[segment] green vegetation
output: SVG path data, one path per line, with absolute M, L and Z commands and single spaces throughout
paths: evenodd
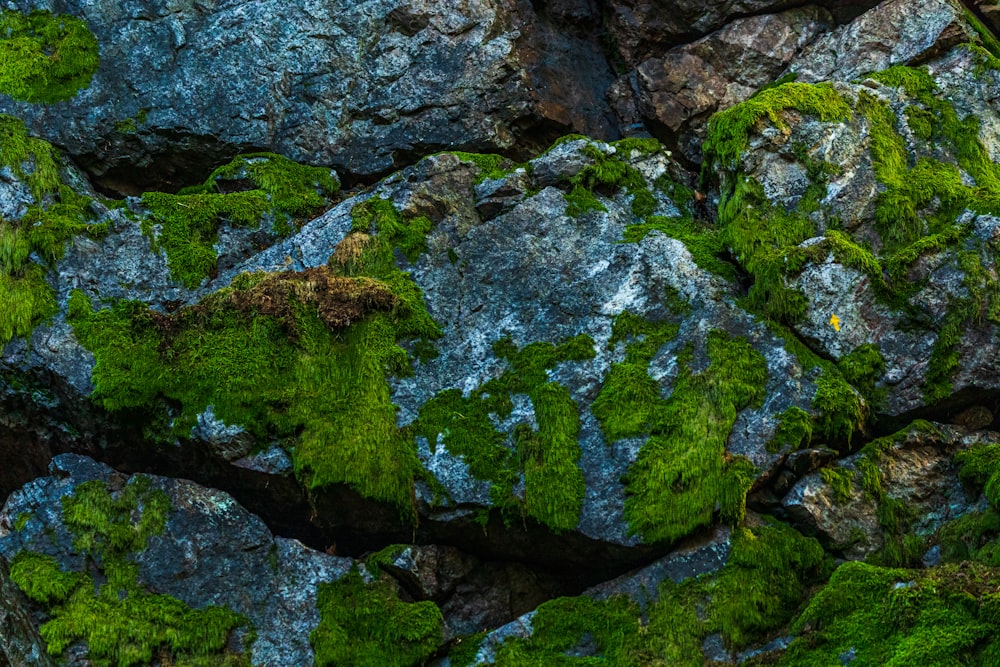
M 317 600 L 321 621 L 310 637 L 319 667 L 409 667 L 424 663 L 443 642 L 443 617 L 437 606 L 431 601 L 407 603 L 400 600 L 391 578 L 385 575 L 368 584 L 357 570 L 353 570 L 338 581 L 320 585 Z
M 616 150 L 615 154 L 607 154 L 592 143 L 584 147 L 583 153 L 593 161 L 574 176 L 565 181 L 571 191 L 566 195 L 567 203 L 567 215 L 578 217 L 589 210 L 606 210 L 594 194 L 598 193 L 609 195 L 623 189 L 632 195 L 631 210 L 638 217 L 643 219 L 651 215 L 656 207 L 656 199 L 646 185 L 645 179 L 639 171 L 625 161 L 635 149 L 642 153 L 648 153 L 660 148 L 659 143 L 654 140 L 637 140 L 633 139 L 615 143 Z
M 836 363 L 843 376 L 865 399 L 870 406 L 880 405 L 885 397 L 885 390 L 877 387 L 876 383 L 883 375 L 885 371 L 885 361 L 878 346 L 874 344 L 865 344 L 856 348 L 850 353 L 844 356 Z
M 83 20 L 65 15 L 54 15 L 47 11 L 33 11 L 28 14 L 7 10 L 0 13 L 0 92 L 16 99 L 31 102 L 52 103 L 70 99 L 80 90 L 88 86 L 99 64 L 98 45 L 96 39 Z
M 852 655 L 851 664 L 860 667 L 926 665 L 992 665 L 1000 655 L 1000 647 L 997 643 L 997 591 L 1000 581 L 996 571 L 976 564 L 948 565 L 926 570 L 889 569 L 859 562 L 846 562 L 838 568 L 827 585 L 813 597 L 807 608 L 792 626 L 792 631 L 800 635 L 791 645 L 778 664 L 799 667 L 840 665 L 845 654 Z
M 76 193 L 60 182 L 57 156 L 51 145 L 39 139 L 31 137 L 21 120 L 0 114 L 0 167 L 7 167 L 27 186 L 35 200 L 19 220 L 0 220 L 0 348 L 16 336 L 26 336 L 40 323 L 55 313 L 57 307 L 53 291 L 45 279 L 46 267 L 30 259 L 34 255 L 51 266 L 64 255 L 66 242 L 78 234 L 98 236 L 107 232 L 106 226 L 89 224 L 91 200 Z
M 776 453 L 787 447 L 791 452 L 808 446 L 812 439 L 814 427 L 812 416 L 806 411 L 796 406 L 792 406 L 776 416 L 778 421 L 773 438 L 768 442 L 766 447 L 769 452 Z
M 711 364 L 707 370 L 694 376 L 687 367 L 687 353 L 678 359 L 681 368 L 670 397 L 663 400 L 658 383 L 648 376 L 649 363 L 663 344 L 677 335 L 677 324 L 651 323 L 625 312 L 615 321 L 610 345 L 631 337 L 635 339 L 626 346 L 626 361 L 613 365 L 592 408 L 609 442 L 630 436 L 649 435 L 627 477 L 625 514 L 631 531 L 649 542 L 677 539 L 710 522 L 717 503 L 725 520 L 739 523 L 745 511 L 745 495 L 756 473 L 745 459 L 725 460 L 725 446 L 739 411 L 761 398 L 767 374 L 765 359 L 744 340 L 730 338 L 718 330 L 709 333 L 706 350 Z
M 40 629 L 49 653 L 57 657 L 77 641 L 87 641 L 87 657 L 98 667 L 123 667 L 150 664 L 154 657 L 175 663 L 232 667 L 248 665 L 247 658 L 226 653 L 227 638 L 234 629 L 247 623 L 244 618 L 227 609 L 211 606 L 196 611 L 171 596 L 149 593 L 138 581 L 138 567 L 129 555 L 145 549 L 149 537 L 163 533 L 170 504 L 165 492 L 152 488 L 148 478 L 135 475 L 123 489 L 112 493 L 104 482 L 94 481 L 79 485 L 74 493 L 63 498 L 63 520 L 75 537 L 74 548 L 88 559 L 87 572 L 64 572 L 53 557 L 23 550 L 11 562 L 11 579 L 32 599 L 42 605 L 51 617 Z
M 719 255 L 726 249 L 719 235 L 718 230 L 689 216 L 672 218 L 654 215 L 649 217 L 643 222 L 627 226 L 623 234 L 623 242 L 632 243 L 641 242 L 651 231 L 659 231 L 669 237 L 682 241 L 700 268 L 731 280 L 735 278 L 735 272 L 732 264 L 719 259 Z
M 585 488 L 582 472 L 578 465 L 581 453 L 578 441 L 579 410 L 565 387 L 548 379 L 548 372 L 561 363 L 590 359 L 595 356 L 594 343 L 590 336 L 580 335 L 558 343 L 534 342 L 519 350 L 507 337 L 493 345 L 495 354 L 508 362 L 508 369 L 498 378 L 490 380 L 466 397 L 457 388 L 442 391 L 422 406 L 418 418 L 410 428 L 415 435 L 425 437 L 433 448 L 441 441 L 450 454 L 463 457 L 474 477 L 492 482 L 491 501 L 508 517 L 516 512 L 532 517 L 556 531 L 572 529 L 578 524 Z M 522 423 L 514 431 L 514 447 L 509 447 L 507 435 L 496 428 L 492 419 L 507 420 L 513 409 L 512 397 L 517 394 L 528 395 L 534 408 L 537 430 Z M 525 481 L 525 494 L 523 506 L 512 490 L 523 472 Z
M 410 256 L 419 251 L 432 223 L 425 218 L 405 219 L 386 200 L 372 199 L 357 205 L 353 213 L 356 228 L 336 249 L 329 266 L 296 273 L 244 274 L 197 305 L 165 317 L 139 302 L 121 301 L 96 312 L 85 295 L 76 291 L 70 297 L 68 319 L 78 340 L 96 355 L 93 399 L 108 410 L 154 408 L 162 397 L 178 403 L 181 409 L 172 426 L 175 436 L 188 436 L 198 414 L 210 407 L 225 423 L 242 425 L 259 437 L 288 439 L 297 474 L 312 488 L 343 482 L 367 497 L 393 503 L 406 515 L 412 512 L 413 477 L 421 472 L 413 441 L 396 427 L 396 414 L 386 376 L 409 373 L 411 358 L 398 342 L 421 339 L 429 342 L 440 336 L 440 330 L 428 314 L 419 287 L 396 264 L 395 249 Z
M 453 151 L 449 153 L 466 162 L 470 162 L 477 166 L 479 171 L 475 184 L 479 184 L 486 180 L 501 179 L 521 166 L 502 156 L 495 154 L 487 154 Z
M 821 477 L 824 483 L 831 487 L 834 493 L 834 499 L 839 505 L 848 502 L 851 498 L 852 493 L 853 481 L 855 474 L 853 470 L 839 466 L 820 469 Z
M 801 113 L 813 115 L 824 121 L 838 121 L 847 119 L 851 113 L 850 107 L 830 83 L 812 84 L 789 82 L 775 87 L 762 89 L 747 101 L 713 115 L 709 122 L 703 150 L 706 157 L 706 169 L 710 169 L 716 164 L 724 168 L 733 168 L 744 150 L 748 147 L 750 133 L 764 117 L 781 130 L 789 130 L 788 125 L 781 114 L 787 110 L 795 110 Z
M 718 631 L 730 647 L 740 648 L 762 634 L 778 628 L 792 619 L 809 584 L 822 576 L 823 550 L 814 539 L 805 538 L 782 524 L 770 523 L 752 528 L 741 528 L 734 531 L 730 560 L 720 571 L 676 584 L 668 579 L 660 585 L 658 601 L 644 610 L 623 595 L 597 600 L 585 596 L 555 599 L 541 605 L 532 620 L 533 634 L 528 639 L 508 639 L 497 653 L 497 667 L 523 667 L 539 665 L 631 667 L 635 665 L 675 665 L 679 667 L 701 667 L 705 659 L 700 649 L 703 638 Z M 594 656 L 578 657 L 569 653 L 581 645 L 593 650 Z
M 218 239 L 217 229 L 223 219 L 236 226 L 256 226 L 267 216 L 272 216 L 275 232 L 284 233 L 291 231 L 290 223 L 309 215 L 326 206 L 339 187 L 339 183 L 328 169 L 297 164 L 280 155 L 265 153 L 239 155 L 231 162 L 215 170 L 202 185 L 186 189 L 179 194 L 149 192 L 142 195 L 142 202 L 149 213 L 142 223 L 144 233 L 154 239 L 154 244 L 166 253 L 172 276 L 187 287 L 194 288 L 215 270 L 217 258 L 214 246 Z M 244 181 L 253 182 L 254 189 L 227 192 L 230 183 L 240 183 Z M 160 226 L 154 235 L 154 225 Z

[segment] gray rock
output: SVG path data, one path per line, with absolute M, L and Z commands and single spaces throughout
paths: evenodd
M 248 617 L 258 633 L 252 654 L 253 664 L 278 666 L 311 663 L 313 656 L 308 634 L 320 622 L 315 600 L 318 584 L 337 580 L 354 566 L 352 559 L 333 557 L 307 548 L 295 540 L 273 537 L 261 520 L 238 505 L 229 495 L 188 481 L 151 476 L 152 487 L 165 491 L 171 502 L 165 533 L 150 538 L 147 548 L 136 555 L 140 581 L 154 592 L 170 595 L 197 609 L 210 605 L 225 606 Z M 50 477 L 38 478 L 10 496 L 0 513 L 0 555 L 8 559 L 23 549 L 54 556 L 64 568 L 80 570 L 85 566 L 82 556 L 75 550 L 71 533 L 62 521 L 62 499 L 86 481 L 102 480 L 114 491 L 123 487 L 129 478 L 81 455 L 65 454 L 52 459 Z M 13 525 L 24 512 L 29 518 L 19 531 Z
M 976 443 L 996 441 L 996 433 L 970 432 L 958 427 L 935 424 L 933 428 L 912 427 L 893 437 L 875 463 L 882 477 L 881 488 L 886 497 L 899 501 L 915 518 L 905 531 L 920 536 L 932 535 L 942 524 L 977 509 L 978 499 L 967 496 L 958 478 L 958 471 L 952 459 L 955 453 Z M 855 454 L 839 461 L 838 465 L 850 479 L 848 498 L 840 498 L 819 472 L 807 475 L 798 481 L 782 502 L 785 512 L 804 532 L 817 535 L 827 546 L 841 552 L 849 559 L 860 559 L 880 549 L 885 544 L 885 535 L 878 516 L 879 498 L 863 486 L 859 463 L 867 454 Z
M 6 561 L 0 557 L 0 667 L 17 667 L 29 665 L 40 667 L 54 667 L 55 664 L 47 652 L 44 641 L 40 637 L 34 624 L 28 602 L 16 585 L 11 582 Z
M 0 108 L 26 119 L 33 129 L 77 158 L 107 186 L 128 192 L 153 183 L 184 184 L 239 151 L 268 149 L 301 161 L 330 165 L 358 174 L 378 174 L 440 148 L 463 146 L 491 150 L 527 148 L 521 128 L 536 126 L 571 128 L 592 134 L 615 133 L 603 118 L 603 94 L 611 78 L 603 55 L 592 39 L 570 35 L 526 4 L 497 0 L 459 4 L 430 0 L 406 3 L 388 0 L 287 3 L 274 0 L 249 3 L 240 0 L 95 3 L 82 1 L 20 0 L 4 3 L 19 10 L 47 9 L 84 18 L 97 37 L 102 63 L 90 86 L 71 100 L 42 108 L 4 100 Z M 576 77 L 564 77 L 561 72 L 584 63 Z M 544 141 L 558 136 L 558 130 L 546 129 Z
M 889 0 L 876 6 L 850 23 L 819 38 L 799 55 L 789 68 L 799 81 L 812 82 L 831 80 L 849 81 L 868 73 L 882 70 L 894 65 L 911 63 L 918 64 L 958 44 L 976 39 L 974 33 L 965 21 L 961 5 L 951 0 Z

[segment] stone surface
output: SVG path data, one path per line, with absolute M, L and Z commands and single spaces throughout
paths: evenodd
M 6 561 L 0 558 L 0 667 L 18 667 L 30 665 L 40 667 L 53 667 L 54 663 L 46 650 L 44 642 L 39 635 L 33 620 L 28 602 L 16 585 L 11 582 Z
M 318 584 L 336 580 L 348 572 L 355 563 L 351 559 L 331 556 L 307 548 L 297 541 L 273 536 L 261 520 L 238 505 L 228 494 L 182 480 L 151 476 L 152 488 L 164 490 L 172 503 L 164 534 L 150 538 L 147 548 L 136 556 L 140 582 L 154 592 L 170 595 L 197 609 L 210 605 L 224 606 L 247 616 L 258 632 L 252 655 L 254 664 L 275 666 L 311 663 L 313 656 L 307 635 L 320 622 L 315 599 Z M 0 513 L 0 555 L 9 559 L 23 549 L 54 556 L 63 567 L 81 570 L 85 564 L 81 555 L 74 549 L 72 535 L 62 521 L 62 498 L 72 493 L 82 482 L 102 480 L 114 491 L 123 487 L 128 477 L 81 455 L 66 454 L 53 459 L 50 476 L 37 479 L 10 496 Z M 23 512 L 31 516 L 19 531 L 14 525 Z
M 970 432 L 958 427 L 935 424 L 932 428 L 910 428 L 896 437 L 877 460 L 877 468 L 882 472 L 882 489 L 887 497 L 899 502 L 913 517 L 913 522 L 906 527 L 906 532 L 925 537 L 933 534 L 944 523 L 979 508 L 975 497 L 970 497 L 963 489 L 953 457 L 955 453 L 979 442 L 996 442 L 997 434 L 986 432 Z M 837 464 L 851 479 L 848 497 L 841 499 L 819 471 L 801 478 L 781 502 L 789 518 L 809 534 L 815 534 L 828 547 L 853 560 L 864 558 L 885 546 L 885 529 L 880 523 L 878 508 L 881 501 L 862 486 L 858 463 L 867 455 L 858 454 L 840 460 Z
M 378 174 L 445 147 L 530 150 L 532 127 L 548 141 L 569 130 L 615 136 L 604 117 L 602 98 L 611 76 L 601 51 L 588 39 L 566 34 L 536 15 L 530 4 L 507 0 L 473 0 L 458 3 L 430 0 L 402 4 L 393 0 L 318 2 L 172 1 L 103 3 L 23 0 L 5 4 L 22 11 L 40 7 L 84 18 L 99 40 L 101 65 L 90 87 L 69 101 L 45 107 L 2 101 L 0 109 L 23 117 L 36 132 L 70 152 L 107 186 L 129 192 L 141 186 L 191 184 L 236 152 L 266 149 L 303 161 L 326 165 L 357 174 Z M 567 66 L 580 68 L 581 76 L 561 76 Z

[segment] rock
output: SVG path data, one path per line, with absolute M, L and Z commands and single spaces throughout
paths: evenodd
M 42 108 L 7 100 L 0 109 L 25 119 L 34 131 L 68 151 L 106 187 L 131 194 L 145 189 L 186 186 L 237 152 L 265 149 L 314 164 L 332 165 L 351 174 L 379 175 L 435 150 L 459 146 L 479 149 L 529 151 L 549 141 L 571 129 L 614 138 L 615 131 L 604 119 L 603 92 L 610 83 L 610 73 L 593 39 L 569 35 L 533 11 L 529 4 L 497 0 L 460 4 L 428 0 L 402 6 L 392 1 L 297 5 L 278 2 L 183 2 L 124 3 L 113 8 L 80 1 L 56 3 L 25 0 L 8 4 L 19 10 L 52 9 L 85 19 L 99 42 L 101 64 L 90 86 L 71 100 Z M 562 76 L 564 68 L 579 66 L 586 76 Z
M 879 4 L 850 23 L 818 38 L 797 56 L 788 70 L 800 81 L 810 83 L 829 80 L 851 81 L 865 74 L 882 70 L 901 64 L 919 64 L 942 54 L 955 45 L 975 40 L 974 32 L 964 18 L 964 10 L 960 4 L 951 0 L 890 0 Z
M 7 563 L 0 557 L 0 667 L 17 667 L 23 665 L 31 665 L 41 667 L 54 667 L 54 663 L 46 650 L 44 642 L 39 635 L 32 619 L 28 602 L 18 588 L 10 581 Z
M 354 566 L 351 559 L 334 557 L 308 549 L 296 540 L 273 537 L 265 525 L 226 494 L 187 481 L 149 476 L 150 488 L 166 493 L 170 508 L 163 533 L 151 537 L 144 549 L 135 554 L 139 581 L 155 593 L 169 595 L 198 610 L 210 605 L 223 606 L 246 616 L 257 632 L 252 655 L 253 664 L 268 665 L 306 664 L 314 659 L 308 633 L 320 622 L 315 599 L 318 584 L 338 580 Z M 86 482 L 101 481 L 114 493 L 137 481 L 84 457 L 66 453 L 53 459 L 50 476 L 37 479 L 11 495 L 0 514 L 0 554 L 9 559 L 24 549 L 54 557 L 62 567 L 79 571 L 85 564 L 63 519 L 63 500 Z
M 966 494 L 958 478 L 958 470 L 952 459 L 955 453 L 979 442 L 994 442 L 996 434 L 970 432 L 957 427 L 924 423 L 872 443 L 862 452 L 840 460 L 837 465 L 806 476 L 799 480 L 782 501 L 782 505 L 789 518 L 807 533 L 817 535 L 824 544 L 851 560 L 862 559 L 885 548 L 889 540 L 901 540 L 904 533 L 925 537 L 935 533 L 940 526 L 977 508 L 977 499 Z M 899 526 L 890 526 L 886 524 L 891 511 L 899 512 Z M 886 509 L 886 505 L 895 506 L 894 510 Z
M 673 48 L 664 55 L 646 60 L 636 69 L 639 92 L 638 102 L 642 115 L 675 135 L 687 158 L 697 163 L 701 158 L 700 144 L 704 136 L 704 123 L 712 113 L 747 99 L 759 88 L 774 81 L 810 41 L 831 27 L 832 18 L 826 10 L 811 5 L 777 14 L 767 14 L 734 20 L 723 28 L 697 41 Z

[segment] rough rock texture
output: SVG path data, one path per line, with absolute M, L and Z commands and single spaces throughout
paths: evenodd
M 354 561 L 310 550 L 297 541 L 273 537 L 265 525 L 226 494 L 186 481 L 151 476 L 152 488 L 165 490 L 171 505 L 165 533 L 151 538 L 146 549 L 138 553 L 139 581 L 153 592 L 170 595 L 197 609 L 210 605 L 224 606 L 247 616 L 258 631 L 252 657 L 255 665 L 309 664 L 313 657 L 307 634 L 320 621 L 316 605 L 317 584 L 337 580 L 352 568 Z M 83 565 L 82 557 L 73 547 L 73 538 L 62 519 L 62 498 L 72 493 L 81 484 L 95 479 L 107 483 L 112 491 L 124 487 L 129 478 L 108 467 L 81 456 L 67 454 L 54 458 L 51 464 L 51 476 L 38 479 L 11 495 L 0 512 L 0 554 L 9 559 L 23 549 L 54 556 L 62 567 L 79 570 Z M 18 517 L 29 517 L 18 530 Z
M 294 3 L 229 0 L 221 2 L 123 2 L 114 5 L 30 0 L 6 4 L 22 11 L 42 8 L 85 18 L 100 43 L 101 65 L 90 87 L 69 101 L 41 108 L 4 101 L 0 109 L 25 119 L 37 133 L 67 150 L 107 185 L 127 191 L 150 184 L 188 184 L 234 153 L 266 149 L 303 161 L 334 166 L 356 174 L 377 174 L 445 146 L 525 151 L 542 147 L 529 137 L 536 127 L 544 143 L 571 129 L 615 137 L 603 117 L 601 101 L 611 75 L 597 47 L 544 24 L 528 3 L 500 0 L 455 3 L 436 0 L 401 4 L 393 0 Z M 585 74 L 577 78 L 559 75 L 568 62 Z
M 881 446 L 840 460 L 834 469 L 847 480 L 844 487 L 832 485 L 831 468 L 807 475 L 798 481 L 781 503 L 789 518 L 809 534 L 815 534 L 827 545 L 852 560 L 861 560 L 884 547 L 887 539 L 883 513 L 879 512 L 879 504 L 897 502 L 911 519 L 904 531 L 922 537 L 931 536 L 945 523 L 978 509 L 977 498 L 966 493 L 958 477 L 958 469 L 953 460 L 954 454 L 974 444 L 996 442 L 996 433 L 972 432 L 953 426 L 935 425 L 908 429 Z M 881 488 L 876 490 L 864 477 L 865 465 L 875 465 L 880 472 Z
M 650 119 L 677 137 L 680 148 L 688 159 L 699 163 L 705 122 L 712 113 L 747 99 L 759 88 L 776 80 L 804 47 L 832 26 L 832 17 L 825 9 L 809 6 L 777 14 L 767 14 L 733 21 L 721 29 L 697 41 L 671 49 L 664 55 L 646 60 L 634 71 L 638 87 L 638 112 L 643 118 Z M 625 89 L 629 77 L 624 77 L 616 85 Z
M 46 651 L 44 642 L 39 636 L 27 602 L 20 590 L 10 581 L 6 562 L 0 558 L 0 667 L 18 667 L 22 665 L 36 665 L 40 667 L 52 667 L 54 663 Z
M 788 70 L 796 75 L 796 80 L 810 83 L 827 80 L 850 81 L 862 75 L 900 64 L 920 64 L 956 45 L 972 40 L 973 32 L 964 19 L 962 6 L 954 0 L 891 0 L 880 4 L 848 24 L 818 38 L 797 57 Z

